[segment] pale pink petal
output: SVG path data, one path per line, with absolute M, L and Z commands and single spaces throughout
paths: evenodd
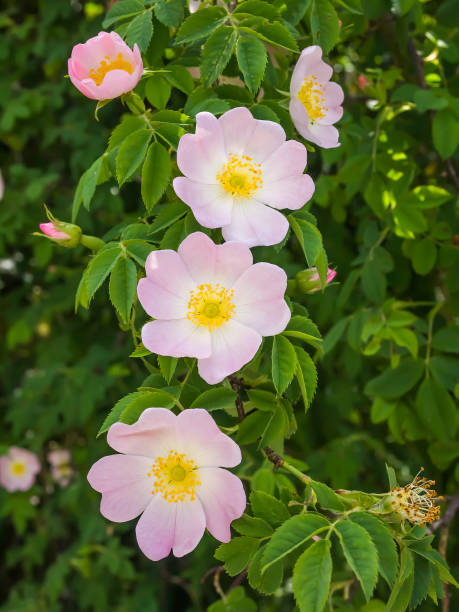
M 283 179 L 271 182 L 266 181 L 260 190 L 255 194 L 254 198 L 258 201 L 278 209 L 288 208 L 294 210 L 301 208 L 305 203 L 311 199 L 315 189 L 314 183 L 310 176 L 306 174 L 298 174 Z
M 179 255 L 173 250 L 160 250 L 151 252 L 146 261 L 145 268 L 147 276 L 147 282 L 139 281 L 138 288 L 138 296 L 144 310 L 152 317 L 160 317 L 164 310 L 170 307 L 171 311 L 171 318 L 176 318 L 176 314 L 183 311 L 184 302 L 188 302 L 190 291 L 194 289 L 195 285 Z
M 208 112 L 198 113 L 196 119 L 197 125 L 195 134 L 186 134 L 180 139 L 177 151 L 177 164 L 182 173 L 195 181 L 216 184 L 217 180 L 216 176 L 221 167 L 228 161 L 224 151 L 222 129 L 216 117 Z
M 313 75 L 320 81 L 327 81 L 331 78 L 333 71 L 332 67 L 322 61 L 322 49 L 318 46 L 315 45 L 305 48 L 302 52 L 293 72 L 290 87 L 291 96 L 296 96 L 303 83 L 304 79 Z
M 145 311 L 152 317 L 162 319 L 180 319 L 185 318 L 187 313 L 188 295 L 180 297 L 174 294 L 166 288 L 151 281 L 149 277 L 139 279 L 137 290 L 139 299 Z
M 100 506 L 100 512 L 106 518 L 115 522 L 124 522 L 137 517 L 143 512 L 152 499 L 152 488 L 151 477 L 147 477 L 153 461 L 150 457 L 117 454 L 103 457 L 92 466 L 87 476 L 88 481 L 92 488 L 103 494 Z
M 255 128 L 255 120 L 249 110 L 245 107 L 237 107 L 226 112 L 218 119 L 221 125 L 224 139 L 224 143 L 226 155 L 225 164 L 229 154 L 240 155 L 244 152 L 246 143 L 250 138 L 252 133 Z
M 54 239 L 69 239 L 70 235 L 56 228 L 52 222 L 45 223 L 41 223 L 40 226 L 41 231 L 47 236 Z
M 159 456 L 167 456 L 170 450 L 175 448 L 176 444 L 175 424 L 176 416 L 170 411 L 164 408 L 151 407 L 143 411 L 137 422 L 131 425 L 118 422 L 112 425 L 107 434 L 107 443 L 115 450 L 121 453 L 146 457 L 153 459 Z
M 212 352 L 209 358 L 198 360 L 198 371 L 201 377 L 209 384 L 215 384 L 222 381 L 225 377 L 237 371 L 252 359 L 260 346 L 262 339 L 260 335 L 254 330 L 238 323 L 233 318 L 212 332 Z
M 188 319 L 165 320 L 157 320 L 150 322 L 143 326 L 142 331 L 142 341 L 145 347 L 151 351 L 160 355 L 175 357 L 191 357 L 204 358 L 208 357 L 211 353 L 210 333 L 207 327 L 197 325 Z
M 341 145 L 338 141 L 339 133 L 335 127 L 330 125 L 323 125 L 318 122 L 314 123 L 310 122 L 305 108 L 298 98 L 292 97 L 290 101 L 290 113 L 296 129 L 305 139 L 325 148 L 333 148 Z
M 192 13 L 196 12 L 198 9 L 201 3 L 201 0 L 189 0 L 188 4 L 189 12 Z
M 98 35 L 89 39 L 84 43 L 77 44 L 72 48 L 71 59 L 77 60 L 86 70 L 89 74 L 89 70 L 97 68 L 100 64 L 101 60 L 107 56 L 111 58 L 113 57 L 115 50 L 115 42 L 108 32 L 100 32 Z
M 299 174 L 302 174 L 306 166 L 307 160 L 307 151 L 305 146 L 297 141 L 290 140 L 285 142 L 277 149 L 263 162 L 261 167 L 264 187 L 265 182 L 275 181 Z
M 195 182 L 185 177 L 178 177 L 173 180 L 173 187 L 178 197 L 190 206 L 196 219 L 200 225 L 210 228 L 217 228 L 227 224 L 230 222 L 233 203 L 233 197 L 224 191 L 220 185 Z
M 38 459 L 36 454 L 29 451 L 20 447 L 12 446 L 9 450 L 9 456 L 14 460 L 22 461 L 25 465 L 28 472 L 32 472 L 34 474 L 38 473 L 41 468 L 41 465 Z
M 59 449 L 48 452 L 47 459 L 50 464 L 54 466 L 69 463 L 71 456 L 69 450 L 65 449 Z
M 222 228 L 223 237 L 227 242 L 232 240 L 242 242 L 251 247 L 260 245 L 264 245 L 268 246 L 276 244 L 282 241 L 288 230 L 288 222 L 284 216 L 279 212 L 252 199 L 243 200 L 239 199 L 233 207 L 232 219 L 230 224 Z
M 284 299 L 287 282 L 287 277 L 284 271 L 278 266 L 264 262 L 260 262 L 254 265 L 243 274 L 234 285 L 234 301 L 236 306 L 235 319 L 244 325 L 254 329 L 264 336 L 276 335 L 284 330 L 291 316 L 290 311 Z
M 206 525 L 206 519 L 203 508 L 200 501 L 197 499 L 193 501 L 175 503 L 176 507 L 175 534 L 173 544 L 173 553 L 175 557 L 182 557 L 195 549 L 202 538 Z
M 203 468 L 196 470 L 202 484 L 196 491 L 198 497 L 204 509 L 207 529 L 216 539 L 222 542 L 229 542 L 231 538 L 230 523 L 242 515 L 246 506 L 246 497 L 241 480 L 230 472 L 220 468 Z
M 333 82 L 324 83 L 324 95 L 326 99 L 326 106 L 329 110 L 325 112 L 325 116 L 320 119 L 320 123 L 324 125 L 330 125 L 335 123 L 340 120 L 343 114 L 343 109 L 341 105 L 344 99 L 344 95 L 341 86 Z
M 176 423 L 178 445 L 188 457 L 192 457 L 196 464 L 201 467 L 217 466 L 228 467 L 233 467 L 241 463 L 241 452 L 239 446 L 228 436 L 221 432 L 212 416 L 206 410 L 197 408 L 183 411 L 178 415 Z
M 97 99 L 97 92 L 94 94 L 93 89 L 87 84 L 95 83 L 90 79 L 87 78 L 79 80 L 74 73 L 72 61 L 70 58 L 68 61 L 68 70 L 70 79 L 72 83 L 82 94 L 91 99 Z
M 136 528 L 136 534 L 138 545 L 145 556 L 154 561 L 158 561 L 168 556 L 174 544 L 176 517 L 178 503 L 169 503 L 159 495 L 155 495 L 138 521 Z
M 256 120 L 255 128 L 252 132 L 244 147 L 244 154 L 252 158 L 255 162 L 260 163 L 269 158 L 270 155 L 285 142 L 286 137 L 285 132 L 280 124 L 271 121 L 263 120 Z
M 96 99 L 101 100 L 112 99 L 130 91 L 135 88 L 139 79 L 137 75 L 128 73 L 127 71 L 119 69 L 113 69 L 106 73 L 103 81 L 99 86 L 91 79 L 83 80 L 83 84 L 88 88 Z

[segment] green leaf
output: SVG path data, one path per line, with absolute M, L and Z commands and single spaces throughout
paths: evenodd
M 204 86 L 209 86 L 218 78 L 225 68 L 229 61 L 233 53 L 237 38 L 237 33 L 232 26 L 223 26 L 214 31 L 205 43 L 202 53 L 202 60 L 200 69 L 201 79 Z
M 273 529 L 267 522 L 260 518 L 250 516 L 244 513 L 239 519 L 234 520 L 231 524 L 232 527 L 242 535 L 254 537 L 268 537 L 273 533 Z
M 222 100 L 217 97 L 215 92 L 211 89 L 204 88 L 200 87 L 191 94 L 185 104 L 184 111 L 186 113 L 190 116 L 195 116 L 200 112 L 206 111 L 215 114 L 219 114 L 228 110 L 229 110 L 230 106 L 226 100 Z
M 368 382 L 365 387 L 364 391 L 367 395 L 374 396 L 378 396 L 384 399 L 395 399 L 402 396 L 415 386 L 421 378 L 424 371 L 424 362 L 421 360 L 407 359 L 403 361 L 394 369 L 390 368 Z
M 216 387 L 203 392 L 194 400 L 190 407 L 191 408 L 203 408 L 209 411 L 229 409 L 235 407 L 235 401 L 237 396 L 236 392 L 231 389 L 220 387 Z
M 394 14 L 398 16 L 402 16 L 409 12 L 414 5 L 416 4 L 417 0 L 391 0 L 391 9 Z
M 172 173 L 171 163 L 168 151 L 158 142 L 153 142 L 148 149 L 142 169 L 141 184 L 141 188 L 142 198 L 148 213 L 150 213 L 155 204 L 160 200 L 168 185 Z
M 292 215 L 288 215 L 288 219 L 291 227 L 300 244 L 305 256 L 307 262 L 309 266 L 314 266 L 315 263 L 322 250 L 322 237 L 320 232 L 312 223 L 300 218 L 296 218 Z
M 159 212 L 157 213 L 154 221 L 151 225 L 151 235 L 167 228 L 187 213 L 189 209 L 183 202 L 172 202 L 165 205 L 161 205 Z
M 398 327 L 392 328 L 389 327 L 387 331 L 390 336 L 395 342 L 399 346 L 407 348 L 415 360 L 417 358 L 418 348 L 418 340 L 416 334 L 411 330 L 403 327 L 399 328 Z
M 128 253 L 139 265 L 144 266 L 147 257 L 154 249 L 153 245 L 148 242 L 144 240 L 136 239 L 132 239 L 123 241 L 123 245 Z
M 288 29 L 279 22 L 277 21 L 270 24 L 260 24 L 253 31 L 258 37 L 267 42 L 276 46 L 278 46 L 293 52 L 298 52 L 298 45 L 294 38 Z
M 123 322 L 127 323 L 129 320 L 131 308 L 136 295 L 137 281 L 137 276 L 136 265 L 132 260 L 125 257 L 119 258 L 110 275 L 109 290 L 110 300 L 118 312 Z
M 145 120 L 140 116 L 136 116 L 129 114 L 123 116 L 121 121 L 113 130 L 110 136 L 107 151 L 108 153 L 119 147 L 122 143 L 129 135 L 138 130 L 146 127 Z
M 158 109 L 165 109 L 171 94 L 171 86 L 167 79 L 162 74 L 154 74 L 146 80 L 145 91 L 145 95 L 152 106 Z
M 183 23 L 178 31 L 174 44 L 178 45 L 199 40 L 207 37 L 217 28 L 222 25 L 227 15 L 226 11 L 220 7 L 215 6 L 202 9 L 189 16 Z
M 137 44 L 141 52 L 146 52 L 153 34 L 152 14 L 150 10 L 147 10 L 138 15 L 130 22 L 125 35 L 126 42 L 132 49 L 136 43 Z
M 395 470 L 390 466 L 386 463 L 385 466 L 388 478 L 389 484 L 389 488 L 391 489 L 396 486 L 398 486 L 398 482 L 396 477 Z
M 131 358 L 138 358 L 150 355 L 153 353 L 142 344 L 139 344 L 129 356 Z
M 423 381 L 418 390 L 416 398 L 416 411 L 427 431 L 432 433 L 437 439 L 445 441 L 454 437 L 457 426 L 457 412 L 455 404 L 448 391 L 433 378 L 428 378 Z
M 165 69 L 168 71 L 162 74 L 172 85 L 181 91 L 189 95 L 193 92 L 194 88 L 194 80 L 191 74 L 184 66 L 172 64 L 168 64 Z
M 367 531 L 359 525 L 348 520 L 344 520 L 336 524 L 335 529 L 339 537 L 342 548 L 347 561 L 358 578 L 364 592 L 366 600 L 369 602 L 377 581 L 378 565 L 378 556 L 376 548 L 371 539 Z
M 327 353 L 331 351 L 342 337 L 347 326 L 349 321 L 347 317 L 342 319 L 335 323 L 325 336 L 322 346 L 324 353 Z
M 226 601 L 220 600 L 211 604 L 207 610 L 207 612 L 257 612 L 257 606 L 253 600 L 246 597 L 243 587 L 239 586 L 231 590 L 226 597 Z
M 271 3 L 261 0 L 247 0 L 243 2 L 239 2 L 233 12 L 233 15 L 238 15 L 241 13 L 244 15 L 248 14 L 262 17 L 271 21 L 279 20 L 279 12 Z
M 417 555 L 414 557 L 414 580 L 413 589 L 410 602 L 410 608 L 414 609 L 424 601 L 428 594 L 431 581 L 431 565 L 429 561 Z
M 147 129 L 140 129 L 128 136 L 120 146 L 116 159 L 116 169 L 117 179 L 120 186 L 134 174 L 140 166 L 144 160 L 148 145 L 151 139 L 152 135 L 151 131 Z
M 452 199 L 453 195 L 449 192 L 442 188 L 434 185 L 423 185 L 421 186 L 417 186 L 412 192 L 416 199 L 420 208 L 425 209 L 434 208 L 439 206 Z
M 120 421 L 127 424 L 135 424 L 145 409 L 152 407 L 159 407 L 172 408 L 175 403 L 175 398 L 170 394 L 159 389 L 158 391 L 148 392 L 143 391 L 141 396 L 133 399 L 128 405 L 123 408 L 119 417 Z
M 258 410 L 265 411 L 270 411 L 272 412 L 276 410 L 277 406 L 276 396 L 272 392 L 256 389 L 251 389 L 247 391 L 249 399 L 255 405 Z
M 279 527 L 275 531 L 267 545 L 263 556 L 262 571 L 263 573 L 272 565 L 276 563 L 295 550 L 302 546 L 319 530 L 330 525 L 329 521 L 324 517 L 318 514 L 308 512 L 305 514 L 300 514 L 292 517 L 287 520 Z
M 421 240 L 416 241 L 411 252 L 411 256 L 413 267 L 416 273 L 422 275 L 426 275 L 431 271 L 435 264 L 437 253 L 437 249 L 433 241 L 426 238 Z
M 283 563 L 281 562 L 274 564 L 265 572 L 261 573 L 262 559 L 264 553 L 265 547 L 261 547 L 256 552 L 249 566 L 248 573 L 248 580 L 251 587 L 264 594 L 272 594 L 278 589 L 282 582 L 283 576 Z M 234 522 L 232 524 L 234 527 Z
M 178 27 L 183 20 L 185 4 L 186 0 L 155 0 L 154 9 L 156 18 L 163 24 L 170 27 Z
M 178 358 L 167 356 L 157 355 L 158 363 L 160 369 L 161 374 L 168 384 L 169 384 L 175 372 L 176 367 L 178 362 Z
M 252 94 L 255 94 L 259 89 L 265 71 L 267 59 L 267 53 L 264 44 L 256 37 L 249 35 L 241 35 L 238 40 L 236 50 L 236 54 L 239 67 L 243 75 L 245 83 Z
M 272 525 L 276 525 L 282 523 L 288 519 L 290 515 L 284 503 L 272 496 L 262 491 L 253 491 L 250 495 L 250 502 L 254 515 L 263 519 Z
M 97 435 L 98 436 L 104 433 L 109 429 L 111 425 L 120 420 L 120 416 L 124 409 L 134 400 L 142 396 L 145 393 L 138 391 L 129 394 L 119 400 L 111 410 L 105 419 Z
M 72 208 L 72 222 L 75 221 L 82 203 L 87 210 L 89 210 L 91 202 L 100 179 L 103 173 L 102 169 L 102 165 L 104 161 L 104 156 L 101 156 L 96 159 L 90 167 L 81 177 L 75 192 Z
M 459 326 L 455 326 L 445 327 L 437 331 L 434 335 L 432 341 L 432 347 L 437 350 L 442 351 L 455 353 L 459 353 Z
M 326 54 L 333 48 L 339 39 L 340 29 L 338 16 L 333 6 L 329 0 L 312 0 L 310 19 L 311 30 L 313 38 L 313 43 L 319 45 Z
M 381 304 L 385 298 L 386 288 L 386 278 L 375 261 L 373 260 L 367 260 L 362 269 L 361 281 L 362 285 L 362 289 L 368 299 L 377 304 Z
M 316 367 L 309 354 L 302 347 L 295 346 L 295 350 L 297 358 L 296 374 L 302 395 L 305 408 L 305 410 L 308 410 L 314 397 L 317 387 L 318 380 Z
M 330 552 L 331 543 L 330 540 L 320 540 L 312 544 L 298 559 L 294 567 L 292 581 L 294 596 L 299 608 L 300 612 L 322 612 L 327 602 L 330 585 L 332 570 L 332 560 Z
M 446 159 L 452 156 L 456 150 L 459 143 L 459 120 L 453 110 L 448 108 L 437 112 L 436 111 L 432 124 L 433 140 L 435 148 L 443 159 Z
M 246 536 L 242 536 L 240 537 L 235 537 L 228 543 L 223 544 L 218 547 L 215 552 L 215 557 L 219 560 L 224 562 L 225 569 L 230 576 L 234 576 L 242 572 L 260 545 L 260 540 L 258 539 Z
M 86 272 L 86 282 L 88 297 L 90 301 L 94 294 L 110 273 L 114 267 L 122 253 L 121 246 L 117 243 L 107 243 L 107 245 L 98 251 L 95 256 L 91 259 Z
M 413 556 L 411 552 L 404 547 L 401 549 L 401 557 L 399 574 L 386 607 L 387 612 L 403 612 L 408 607 L 411 597 L 413 588 L 414 578 L 413 572 L 414 568 Z
M 379 566 L 378 564 L 379 572 L 392 589 L 396 580 L 398 565 L 398 558 L 396 546 L 390 531 L 380 519 L 368 513 L 360 512 L 354 512 L 348 516 L 352 521 L 357 523 L 368 532 L 378 552 Z
M 317 497 L 317 501 L 321 507 L 326 509 L 340 511 L 342 512 L 345 508 L 344 500 L 338 495 L 329 487 L 325 484 L 317 481 L 311 480 L 310 485 L 314 491 Z
M 297 364 L 297 359 L 294 347 L 285 337 L 279 335 L 274 337 L 272 349 L 272 372 L 273 382 L 277 392 L 279 395 L 283 394 L 293 379 Z
M 144 10 L 143 3 L 139 0 L 121 0 L 113 5 L 108 12 L 102 24 L 103 28 L 107 28 L 114 23 L 122 19 L 126 19 L 134 15 L 139 12 Z

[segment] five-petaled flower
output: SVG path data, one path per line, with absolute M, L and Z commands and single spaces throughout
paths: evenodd
M 24 491 L 30 489 L 34 483 L 36 478 L 36 474 L 40 471 L 40 462 L 35 454 L 20 447 L 13 446 L 8 449 L 8 454 L 0 457 L 0 485 L 10 492 L 18 490 Z
M 103 516 L 115 522 L 129 521 L 141 515 L 136 528 L 137 541 L 142 552 L 150 559 L 156 561 L 168 556 L 171 550 L 176 557 L 181 557 L 194 549 L 202 538 L 205 528 L 219 541 L 227 542 L 231 539 L 230 522 L 242 515 L 246 505 L 246 497 L 240 479 L 224 468 L 237 466 L 242 461 L 239 446 L 220 430 L 208 412 L 202 409 L 187 409 L 177 416 L 165 408 L 148 408 L 134 425 L 115 423 L 108 431 L 107 440 L 110 446 L 120 454 L 106 456 L 95 463 L 88 474 L 89 485 L 103 494 L 100 509 Z
M 70 79 L 75 87 L 88 98 L 99 100 L 111 99 L 133 90 L 142 76 L 143 66 L 141 55 L 137 44 L 131 49 L 116 32 L 100 32 L 98 36 L 90 38 L 86 43 L 74 46 L 68 62 L 68 71 Z
M 173 182 L 174 190 L 183 201 L 190 206 L 197 220 L 202 226 L 210 228 L 221 228 L 225 240 L 235 240 L 251 246 L 276 244 L 282 241 L 288 230 L 288 221 L 277 209 L 300 209 L 314 194 L 314 184 L 310 176 L 303 173 L 307 162 L 307 150 L 302 144 L 294 140 L 287 141 L 283 128 L 275 122 L 255 119 L 246 107 L 238 107 L 224 113 L 219 119 L 207 112 L 198 113 L 196 120 L 196 134 L 185 134 L 180 140 L 177 152 L 177 163 L 184 176 L 175 178 Z
M 310 46 L 303 50 L 293 72 L 290 85 L 290 113 L 294 124 L 299 133 L 306 139 L 324 148 L 333 148 L 341 145 L 338 141 L 339 135 L 338 130 L 332 125 L 342 117 L 343 90 L 338 84 L 330 81 L 333 71 L 332 67 L 325 63 L 322 59 L 322 49 L 318 46 Z
M 147 323 L 142 330 L 142 342 L 149 350 L 161 355 L 198 358 L 198 370 L 202 378 L 210 384 L 217 383 L 238 370 L 252 359 L 260 346 L 263 336 L 271 336 L 282 332 L 290 319 L 291 314 L 284 297 L 287 281 L 286 273 L 278 266 L 264 262 L 253 264 L 252 255 L 247 245 L 235 242 L 228 242 L 218 246 L 208 236 L 198 231 L 186 237 L 176 252 L 171 250 L 152 251 L 146 261 L 146 277 L 138 282 L 138 297 L 145 311 L 157 320 Z

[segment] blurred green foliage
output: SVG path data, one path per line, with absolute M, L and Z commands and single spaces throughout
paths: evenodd
M 190 556 L 153 564 L 138 551 L 131 524 L 111 525 L 98 514 L 99 498 L 85 480 L 91 464 L 108 450 L 103 436 L 95 438 L 114 404 L 143 385 L 180 393 L 181 403 L 211 408 L 220 426 L 236 427 L 234 392 L 227 383 L 211 392 L 193 371 L 184 390 L 179 384 L 191 364 L 158 359 L 134 347 L 143 317 L 115 295 L 93 277 L 94 261 L 82 247 L 69 251 L 30 235 L 44 218 L 43 201 L 62 220 L 76 219 L 85 232 L 126 247 L 134 278 L 152 247 L 173 248 L 198 226 L 168 185 L 171 174 L 178 174 L 173 152 L 182 133 L 193 130 L 194 115 L 205 109 L 217 114 L 242 103 L 258 118 L 280 121 L 290 138 L 302 139 L 294 131 L 281 92 L 287 91 L 296 50 L 316 42 L 322 45 L 345 92 L 345 114 L 339 125 L 341 148 L 309 151 L 308 171 L 317 183 L 312 205 L 291 217 L 292 232 L 283 248 L 255 248 L 254 258 L 282 265 L 289 275 L 289 296 L 296 304 L 289 330 L 312 335 L 308 346 L 292 334 L 266 340 L 262 356 L 244 370 L 243 406 L 251 413 L 239 427 L 235 439 L 243 448 L 244 461 L 238 474 L 252 491 L 251 510 L 259 517 L 267 496 L 277 495 L 282 519 L 264 525 L 268 535 L 290 514 L 285 503 L 297 496 L 296 484 L 282 471 L 275 473 L 256 442 L 259 437 L 290 457 L 295 466 L 334 488 L 381 492 L 387 490 L 385 463 L 394 466 L 400 483 L 406 483 L 423 464 L 442 494 L 457 497 L 459 488 L 459 448 L 456 401 L 459 394 L 459 241 L 457 223 L 459 116 L 459 3 L 455 0 L 277 0 L 240 23 L 238 38 L 224 29 L 221 7 L 182 23 L 188 13 L 184 0 L 132 1 L 135 17 L 105 17 L 104 29 L 117 28 L 130 44 L 139 40 L 147 69 L 169 69 L 143 79 L 136 90 L 141 104 L 153 109 L 151 117 L 161 148 L 138 139 L 145 122 L 116 100 L 98 110 L 99 123 L 94 120 L 95 103 L 83 97 L 65 77 L 72 46 L 98 33 L 109 6 L 96 2 L 42 0 L 38 3 L 23 0 L 0 11 L 0 56 L 6 68 L 0 76 L 0 165 L 6 190 L 0 205 L 1 360 L 2 406 L 1 452 L 13 443 L 38 453 L 44 468 L 34 488 L 24 493 L 0 492 L 2 610 L 203 610 L 293 610 L 291 568 L 262 581 L 255 534 L 240 523 L 230 549 L 219 548 L 208 534 Z M 437 608 L 432 599 L 424 600 L 433 569 L 416 553 L 409 597 L 400 589 L 386 609 L 391 590 L 381 579 L 369 604 L 334 542 L 333 609 L 375 612 L 420 604 L 420 611 Z M 321 241 L 311 263 L 308 239 L 317 222 L 329 260 L 338 272 L 337 281 L 324 292 L 305 296 L 297 274 L 313 263 L 325 265 Z M 65 489 L 52 482 L 45 453 L 57 445 L 71 450 L 75 476 Z M 271 368 L 271 351 L 288 355 L 293 346 L 301 370 L 285 380 Z M 441 548 L 457 576 L 458 541 L 451 521 L 450 532 L 443 526 Z M 250 559 L 248 580 L 241 586 L 225 573 L 216 572 L 224 592 L 233 585 L 225 604 L 214 587 L 215 567 L 223 561 L 231 577 L 242 571 Z M 319 541 L 308 548 L 297 568 L 307 575 L 328 552 Z M 400 562 L 409 574 L 414 555 L 406 548 Z M 146 405 L 130 405 L 135 396 L 121 405 L 133 415 Z M 84 173 L 96 163 L 98 186 Z M 459 606 L 459 599 L 449 585 L 450 609 Z M 201 82 L 184 68 L 201 66 Z M 246 66 L 245 46 L 251 47 L 253 64 Z M 217 63 L 214 45 L 223 45 L 225 52 Z M 122 249 L 115 245 L 109 255 L 111 265 Z M 316 496 L 333 495 L 317 483 Z M 78 294 L 76 315 L 75 296 L 84 269 L 86 276 Z M 147 182 L 153 168 L 159 168 L 157 181 Z M 293 578 L 293 590 L 301 592 L 300 579 Z M 333 509 L 333 496 L 321 505 Z M 255 590 L 275 593 L 266 598 Z M 142 187 L 136 179 L 142 166 Z

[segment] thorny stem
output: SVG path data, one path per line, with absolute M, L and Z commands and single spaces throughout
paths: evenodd
M 268 460 L 272 462 L 274 466 L 274 470 L 277 471 L 281 467 L 290 472 L 291 473 L 305 484 L 309 484 L 312 479 L 290 464 L 276 452 L 267 445 L 264 450 Z
M 232 388 L 237 394 L 235 401 L 236 408 L 237 410 L 239 422 L 242 422 L 245 418 L 245 413 L 242 400 L 240 396 L 240 392 L 243 386 L 242 380 L 232 375 L 228 377 L 228 379 Z

